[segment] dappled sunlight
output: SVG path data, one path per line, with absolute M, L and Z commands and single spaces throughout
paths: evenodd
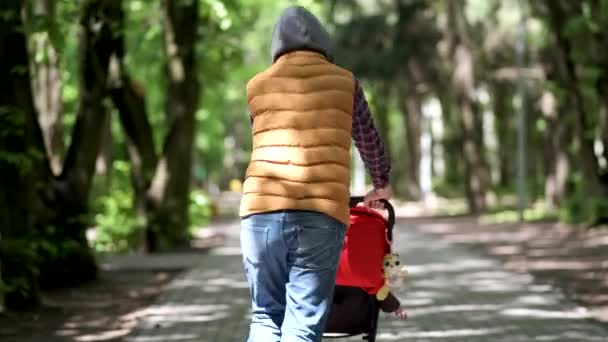
M 501 245 L 499 246 L 491 246 L 490 249 L 491 253 L 497 255 L 516 255 L 522 252 L 522 247 L 518 246 L 508 245 Z
M 105 341 L 123 336 L 124 336 L 130 332 L 130 329 L 118 329 L 116 330 L 110 330 L 99 333 L 93 334 L 80 335 L 80 336 L 74 338 L 75 341 L 80 342 L 86 342 Z
M 249 319 L 250 309 L 249 291 L 242 266 L 242 261 L 238 241 L 233 238 L 227 241 L 227 245 L 211 252 L 201 259 L 201 264 L 196 268 L 179 276 L 165 291 L 159 299 L 160 303 L 148 309 L 141 318 L 141 323 L 135 332 L 125 341 L 129 342 L 162 341 L 234 341 L 234 334 L 246 329 L 246 323 Z M 188 331 L 204 331 L 207 339 L 201 339 L 199 335 L 187 335 Z M 228 237 L 232 232 L 227 232 Z M 185 334 L 174 334 L 180 332 Z
M 395 246 L 399 248 L 401 257 L 409 272 L 405 285 L 395 291 L 411 318 L 404 323 L 389 316 L 381 316 L 378 341 L 478 341 L 527 342 L 541 340 L 568 342 L 575 341 L 600 341 L 608 332 L 598 326 L 587 326 L 590 313 L 568 301 L 549 284 L 536 283 L 530 274 L 505 270 L 499 261 L 487 258 L 466 247 L 435 242 L 430 236 L 415 234 L 408 230 L 407 234 L 396 234 Z M 432 246 L 436 248 L 425 250 L 419 246 Z M 518 240 L 525 236 L 535 236 L 531 233 L 518 236 Z M 577 340 L 568 336 L 578 336 Z
M 202 285 L 199 281 L 191 279 L 185 278 L 181 278 L 175 280 L 165 288 L 168 290 L 177 290 L 184 289 L 190 287 L 198 287 Z
M 550 270 L 566 270 L 583 271 L 595 269 L 598 266 L 591 263 L 583 261 L 570 261 L 548 260 L 543 260 L 539 261 L 515 261 L 507 262 L 506 265 L 516 268 L 523 268 L 521 264 L 525 264 L 525 268 L 529 270 L 549 271 Z
M 228 246 L 230 247 L 220 247 L 213 250 L 212 253 L 213 255 L 228 256 L 238 256 L 242 255 L 242 253 L 240 247 L 232 247 Z
M 228 306 L 224 305 L 165 305 L 161 306 L 154 306 L 144 311 L 147 316 L 166 316 L 185 315 L 189 315 L 206 314 L 215 312 L 219 310 L 226 310 Z
M 171 333 L 166 334 L 162 334 L 155 336 L 137 336 L 139 337 L 126 338 L 125 341 L 130 342 L 160 342 L 183 341 L 199 341 L 197 334 L 187 334 Z
M 176 323 L 202 323 L 214 321 L 222 319 L 229 317 L 229 313 L 225 311 L 219 312 L 214 312 L 206 314 L 190 315 L 179 315 L 181 314 L 168 315 L 152 316 L 147 318 L 147 322 L 154 324 L 156 328 L 163 327 L 168 327 Z
M 448 219 L 427 220 L 415 226 L 420 230 L 441 236 L 443 242 L 454 242 L 497 257 L 503 260 L 506 267 L 519 273 L 531 272 L 540 281 L 559 285 L 563 292 L 588 307 L 593 317 L 608 322 L 608 301 L 595 298 L 608 290 L 608 263 L 605 250 L 608 245 L 608 231 L 601 229 L 589 230 L 579 229 L 553 222 L 516 224 L 482 224 L 471 218 L 452 218 Z M 556 290 L 550 287 L 547 291 Z M 532 287 L 528 291 L 535 291 Z
M 383 333 L 378 334 L 378 340 L 383 341 L 394 341 L 398 340 L 402 341 L 406 341 L 410 340 L 415 341 L 422 338 L 431 339 L 448 339 L 459 337 L 464 337 L 487 336 L 489 340 L 491 335 L 505 333 L 505 329 L 457 329 L 453 330 L 429 331 L 420 332 L 412 331 L 405 331 L 393 334 Z
M 401 301 L 402 305 L 405 307 L 411 308 L 422 307 L 430 305 L 434 302 L 434 300 L 430 298 L 403 298 Z
M 463 304 L 461 305 L 434 305 L 430 307 L 426 308 L 413 309 L 408 311 L 413 316 L 419 317 L 425 315 L 451 312 L 452 313 L 467 313 L 475 311 L 496 311 L 501 307 L 497 305 L 487 305 Z
M 574 310 L 566 311 L 555 311 L 535 309 L 525 308 L 510 308 L 510 309 L 501 310 L 500 314 L 508 316 L 512 316 L 532 318 L 543 319 L 564 319 L 569 320 L 586 319 L 591 318 L 587 311 L 583 308 L 575 308 Z
M 506 270 L 499 261 L 482 256 L 468 248 L 444 242 L 438 243 L 428 235 L 399 231 L 395 236 L 394 244 L 409 272 L 405 285 L 393 290 L 411 318 L 403 321 L 390 314 L 381 314 L 377 341 L 529 342 L 534 341 L 600 341 L 608 333 L 602 327 L 589 324 L 590 313 L 568 301 L 549 284 L 536 283 L 530 274 Z M 206 255 L 198 268 L 182 275 L 166 288 L 159 304 L 137 313 L 141 322 L 136 331 L 124 342 L 187 341 L 243 341 L 247 333 L 251 312 L 248 286 L 242 268 L 242 261 L 235 234 L 226 249 Z M 341 341 L 361 341 L 361 336 L 338 340 Z M 198 331 L 200 335 L 189 335 L 189 331 Z
M 469 260 L 459 260 L 452 263 L 436 263 L 421 265 L 407 265 L 407 260 L 406 262 L 408 273 L 414 276 L 424 275 L 432 273 L 440 273 L 442 274 L 454 272 L 461 272 L 470 270 L 481 269 L 492 266 L 496 266 L 497 264 L 491 260 L 475 259 L 471 259 Z
M 235 279 L 233 278 L 216 278 L 218 279 L 213 279 L 209 281 L 206 285 L 207 286 L 213 285 L 225 288 L 233 288 L 248 289 L 248 284 L 246 280 L 239 281 L 235 281 Z
M 549 305 L 554 305 L 559 304 L 555 299 L 550 297 L 537 295 L 528 295 L 518 296 L 514 303 L 514 304 L 518 304 L 538 306 Z

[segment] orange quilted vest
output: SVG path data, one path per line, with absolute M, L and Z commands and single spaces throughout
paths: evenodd
M 240 216 L 286 209 L 319 211 L 349 225 L 350 152 L 354 88 L 354 78 L 352 73 L 329 62 L 320 53 L 305 51 L 295 51 L 282 56 L 273 65 L 250 80 L 247 86 L 247 99 L 253 119 L 253 150 L 243 186 L 243 196 L 240 209 Z

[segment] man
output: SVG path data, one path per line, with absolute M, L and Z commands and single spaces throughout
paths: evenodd
M 247 87 L 247 98 L 252 121 L 253 150 L 243 187 L 243 196 L 240 210 L 243 259 L 252 299 L 252 317 L 248 342 L 303 341 L 321 341 L 328 310 L 331 305 L 337 267 L 345 233 L 349 223 L 350 145 L 352 136 L 373 181 L 374 189 L 367 194 L 364 203 L 369 206 L 377 206 L 379 199 L 390 199 L 389 176 L 390 165 L 372 119 L 363 93 L 352 73 L 333 64 L 334 46 L 328 33 L 311 13 L 301 7 L 290 7 L 283 12 L 275 26 L 272 39 L 272 65 L 249 81 Z

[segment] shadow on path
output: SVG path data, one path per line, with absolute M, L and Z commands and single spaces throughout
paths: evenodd
M 551 286 L 535 284 L 531 275 L 506 270 L 501 263 L 463 246 L 453 244 L 420 232 L 401 222 L 395 236 L 395 247 L 411 273 L 404 287 L 396 291 L 412 318 L 406 321 L 397 320 L 394 316 L 381 315 L 378 341 L 433 341 L 476 342 L 561 341 L 566 342 L 607 340 L 608 332 L 605 327 L 589 319 L 590 315 L 583 309 L 570 302 Z M 132 342 L 173 341 L 216 341 L 221 342 L 244 341 L 248 330 L 249 310 L 249 295 L 243 272 L 238 244 L 238 224 L 227 224 L 222 227 L 227 233 L 227 245 L 202 257 L 197 267 L 179 277 L 170 284 L 154 306 L 147 310 L 141 325 L 127 340 Z M 360 337 L 335 341 L 361 341 Z

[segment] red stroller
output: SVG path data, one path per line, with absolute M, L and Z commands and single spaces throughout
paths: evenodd
M 387 201 L 383 201 L 385 208 L 388 212 L 388 220 L 376 211 L 356 205 L 363 201 L 363 197 L 352 197 L 350 201 L 350 221 L 351 225 L 346 235 L 337 273 L 333 304 L 331 308 L 326 327 L 324 337 L 347 337 L 364 334 L 363 339 L 374 342 L 376 337 L 380 305 L 375 295 L 384 283 L 382 264 L 384 256 L 391 252 L 392 235 L 395 218 L 393 206 Z

